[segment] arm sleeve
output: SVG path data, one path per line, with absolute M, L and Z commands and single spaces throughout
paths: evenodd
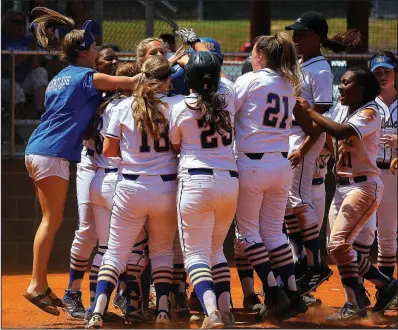
M 318 73 L 312 77 L 312 87 L 314 103 L 322 105 L 332 105 L 333 87 L 333 74 L 329 71 L 323 70 Z
M 122 109 L 121 111 L 121 109 L 118 111 L 112 111 L 108 128 L 106 133 L 106 137 L 107 136 L 111 138 L 115 138 L 120 139 L 121 137 L 121 128 L 120 117 Z
M 362 139 L 371 134 L 374 133 L 381 124 L 380 121 L 380 117 L 375 109 L 371 109 L 373 114 L 369 114 L 369 108 L 358 111 L 354 116 L 349 119 L 347 123 L 355 129 L 359 138 Z M 366 110 L 366 114 L 365 111 L 363 111 Z
M 82 80 L 82 89 L 84 93 L 85 93 L 87 97 L 91 97 L 97 95 L 98 91 L 97 90 L 94 86 L 93 80 L 93 76 L 95 72 L 96 71 L 90 71 L 86 73 L 85 73 Z
M 170 124 L 169 131 L 169 136 L 170 142 L 171 144 L 180 145 L 181 143 L 181 133 L 178 122 L 178 117 L 179 111 L 175 111 L 178 109 L 173 109 L 170 111 L 170 115 L 169 124 Z

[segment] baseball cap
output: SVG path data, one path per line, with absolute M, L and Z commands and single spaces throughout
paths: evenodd
M 221 47 L 218 41 L 215 39 L 208 37 L 201 37 L 199 38 L 202 43 L 204 43 L 208 50 L 213 53 L 216 54 L 220 61 L 221 66 L 222 65 L 224 57 L 224 55 L 222 52 Z M 191 46 L 188 50 L 188 54 L 192 54 L 196 52 L 195 51 Z
M 322 14 L 318 12 L 309 11 L 304 13 L 297 19 L 295 23 L 292 24 L 285 27 L 285 30 L 296 30 L 300 31 L 311 30 L 315 33 L 321 36 L 326 36 L 328 33 L 328 24 L 326 20 Z
M 390 57 L 386 56 L 378 56 L 373 59 L 370 64 L 370 68 L 372 72 L 377 68 L 380 67 L 384 67 L 390 69 L 392 69 L 396 67 L 396 65 L 394 62 Z
M 83 24 L 82 28 L 84 31 L 83 41 L 80 43 L 79 48 L 81 50 L 85 50 L 89 48 L 91 44 L 95 41 L 93 37 L 91 32 L 92 20 L 88 20 Z

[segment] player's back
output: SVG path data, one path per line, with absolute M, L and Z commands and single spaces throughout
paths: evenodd
M 355 177 L 365 175 L 379 175 L 379 170 L 376 163 L 381 126 L 381 117 L 375 102 L 371 101 L 361 107 L 352 113 L 348 113 L 349 107 L 343 106 L 339 103 L 329 115 L 333 120 L 339 123 L 346 123 L 352 126 L 358 134 L 347 139 L 335 141 L 335 151 L 338 160 L 336 166 L 337 175 L 347 177 Z M 374 111 L 371 115 L 364 113 L 364 108 L 373 109 Z
M 159 139 L 155 139 L 144 130 L 139 129 L 133 115 L 132 105 L 134 101 L 134 97 L 132 96 L 119 103 L 115 111 L 108 129 L 107 135 L 116 137 L 120 137 L 120 143 L 121 161 L 119 164 L 119 172 L 126 174 L 131 173 L 135 174 L 158 175 L 176 173 L 177 167 L 177 157 L 170 147 L 168 132 L 168 128 L 166 126 L 161 133 Z M 159 105 L 160 109 L 168 120 L 169 117 L 169 109 L 163 105 Z M 172 102 L 173 98 L 168 98 L 164 95 L 159 98 L 167 103 L 167 100 Z
M 236 134 L 236 147 L 238 152 L 244 152 L 248 153 L 259 152 L 287 152 L 289 148 L 289 143 L 288 139 L 292 120 L 292 114 L 295 103 L 294 89 L 291 83 L 276 72 L 269 69 L 263 69 L 256 72 L 247 73 L 239 78 L 235 83 L 235 98 L 236 116 L 235 120 Z
M 183 99 L 171 109 L 170 132 L 171 136 L 181 136 L 181 149 L 179 165 L 180 169 L 199 168 L 208 168 L 222 170 L 236 170 L 236 163 L 233 156 L 233 133 L 227 133 L 223 136 L 218 133 L 214 124 L 208 125 L 205 121 L 200 119 L 202 111 L 194 109 L 197 107 L 198 94 L 193 93 Z M 224 96 L 227 107 L 224 109 L 230 113 L 231 123 L 233 124 L 235 109 L 234 104 L 233 89 L 231 83 L 225 79 L 221 79 L 219 87 L 218 93 Z

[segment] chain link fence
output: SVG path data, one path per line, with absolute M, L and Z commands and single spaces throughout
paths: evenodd
M 77 26 L 87 19 L 93 19 L 98 22 L 100 27 L 100 39 L 102 43 L 114 46 L 123 54 L 122 60 L 134 60 L 134 54 L 138 43 L 148 36 L 158 36 L 163 33 L 173 34 L 178 28 L 189 27 L 193 28 L 199 36 L 208 36 L 218 40 L 225 55 L 223 70 L 233 82 L 241 75 L 241 64 L 250 50 L 250 1 L 236 1 L 210 0 L 188 1 L 178 0 L 174 1 L 146 0 L 142 1 L 124 0 L 98 0 L 18 1 L 2 0 L 2 7 L 2 157 L 23 155 L 28 138 L 38 122 L 43 109 L 40 105 L 44 97 L 45 83 L 39 84 L 45 74 L 47 82 L 63 68 L 56 57 L 43 53 L 39 56 L 29 53 L 26 42 L 19 45 L 17 41 L 7 43 L 5 33 L 11 29 L 23 31 L 27 38 L 31 38 L 29 27 L 29 14 L 32 8 L 39 4 L 43 5 L 74 17 Z M 397 31 L 398 5 L 396 1 L 380 0 L 371 2 L 372 6 L 369 15 L 369 39 L 368 54 L 358 55 L 336 55 L 325 53 L 330 62 L 335 80 L 334 93 L 337 100 L 337 86 L 341 76 L 345 70 L 349 59 L 360 59 L 365 63 L 376 50 L 390 50 L 397 53 Z M 283 31 L 285 26 L 294 22 L 303 11 L 312 10 L 322 12 L 328 21 L 330 37 L 347 29 L 347 1 L 305 1 L 275 0 L 269 2 L 271 17 L 271 34 Z M 22 14 L 11 20 L 7 20 L 9 9 L 21 10 Z M 10 51 L 26 51 L 17 55 L 11 56 Z M 12 59 L 16 67 L 13 72 Z M 36 63 L 33 68 L 32 61 Z

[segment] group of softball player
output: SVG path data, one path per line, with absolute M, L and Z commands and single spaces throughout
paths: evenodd
M 306 312 L 315 301 L 311 293 L 332 275 L 332 271 L 320 257 L 320 233 L 325 213 L 325 178 L 329 157 L 335 158 L 336 192 L 329 211 L 327 242 L 329 256 L 337 264 L 346 298 L 345 304 L 329 320 L 346 320 L 365 317 L 370 303 L 363 285 L 364 278 L 376 285 L 378 293 L 372 313 L 382 313 L 392 304 L 398 293 L 398 282 L 393 278 L 397 245 L 397 193 L 395 171 L 397 159 L 397 91 L 393 85 L 398 63 L 390 52 L 376 53 L 369 68 L 349 68 L 342 77 L 339 87 L 342 99 L 332 107 L 332 75 L 330 66 L 320 52 L 321 46 L 336 51 L 348 50 L 359 42 L 360 35 L 354 31 L 348 31 L 329 39 L 327 21 L 320 13 L 306 12 L 285 30 L 293 30 L 293 38 L 284 32 L 255 38 L 250 60 L 244 64 L 242 76 L 233 84 L 222 71 L 223 55 L 217 41 L 210 38 L 199 38 L 191 28 L 177 31 L 184 45 L 171 55 L 161 39 L 147 38 L 137 46 L 137 62 L 120 64 L 114 51 L 109 48 L 96 49 L 88 20 L 80 31 L 73 29 L 73 21 L 42 6 L 35 9 L 40 17 L 35 20 L 38 43 L 47 50 L 58 50 L 69 65 L 50 82 L 46 92 L 46 113 L 30 139 L 26 152 L 26 166 L 36 188 L 44 216 L 35 238 L 32 280 L 24 296 L 32 303 L 50 314 L 57 315 L 62 307 L 72 319 L 86 319 L 86 328 L 103 328 L 115 315 L 107 310 L 114 290 L 113 303 L 127 323 L 155 321 L 157 328 L 172 327 L 172 319 L 189 316 L 186 296 L 187 276 L 204 317 L 202 328 L 235 328 L 231 291 L 231 275 L 223 250 L 225 238 L 235 218 L 235 258 L 244 296 L 244 309 L 257 312 L 257 320 L 285 320 Z M 46 270 L 55 235 L 61 222 L 68 187 L 70 162 L 78 162 L 76 181 L 79 218 L 79 226 L 71 247 L 69 283 L 62 301 L 48 287 Z M 97 246 L 90 270 L 90 307 L 83 307 L 81 285 L 93 250 Z M 378 269 L 367 260 L 377 229 L 379 244 Z M 254 290 L 253 276 L 254 270 L 262 284 L 264 302 L 260 301 Z M 55 28 L 64 25 L 72 29 L 61 42 L 55 37 Z M 154 318 L 148 309 L 151 281 L 156 295 Z

